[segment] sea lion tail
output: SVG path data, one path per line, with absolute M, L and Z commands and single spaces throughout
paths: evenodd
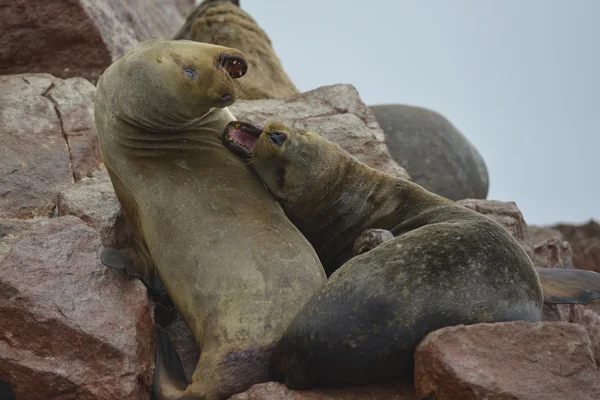
M 600 299 L 600 274 L 592 271 L 573 269 L 564 269 L 536 268 L 542 286 L 544 297 L 544 303 L 551 304 L 586 304 L 590 301 Z
M 176 400 L 182 398 L 189 383 L 186 378 L 182 363 L 176 350 L 169 338 L 166 330 L 159 326 L 156 326 L 156 351 L 155 364 L 154 383 L 153 383 L 156 400 Z

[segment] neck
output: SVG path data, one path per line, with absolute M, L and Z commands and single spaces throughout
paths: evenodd
M 283 203 L 287 215 L 313 245 L 327 271 L 336 268 L 350 257 L 354 241 L 362 231 L 369 228 L 392 229 L 397 222 L 397 210 L 400 203 L 393 200 L 399 197 L 393 193 L 404 181 L 388 174 L 375 170 L 360 162 L 338 147 L 334 156 L 330 165 L 328 177 L 318 183 L 319 190 L 312 191 L 311 196 L 318 192 L 320 197 L 300 199 L 293 204 Z

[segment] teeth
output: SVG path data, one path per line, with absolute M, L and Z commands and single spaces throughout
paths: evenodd
M 240 78 L 242 76 L 243 74 L 243 73 L 241 70 L 239 73 Z
M 233 62 L 233 66 L 234 65 L 238 62 L 234 60 Z
M 229 143 L 230 142 L 234 141 L 233 140 L 233 139 L 230 135 L 228 138 Z
M 240 124 L 236 124 L 235 127 L 237 129 L 241 128 L 240 127 Z

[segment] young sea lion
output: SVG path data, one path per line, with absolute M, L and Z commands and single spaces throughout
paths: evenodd
M 102 155 L 117 195 L 139 244 L 135 250 L 139 257 L 131 263 L 133 251 L 108 252 L 102 260 L 127 269 L 152 286 L 158 273 L 173 302 L 185 320 L 200 347 L 200 359 L 189 386 L 177 357 L 163 332 L 158 332 L 155 390 L 159 399 L 224 399 L 256 383 L 268 380 L 268 358 L 274 345 L 298 310 L 325 281 L 323 269 L 312 247 L 286 217 L 280 207 L 257 178 L 232 154 L 221 145 L 220 131 L 233 117 L 226 107 L 237 98 L 233 80 L 244 75 L 247 67 L 244 54 L 234 49 L 189 41 L 150 41 L 141 44 L 106 70 L 99 81 L 95 101 L 95 115 Z
M 298 94 L 298 90 L 284 70 L 280 60 L 274 50 L 268 36 L 250 15 L 240 8 L 238 1 L 226 0 L 205 0 L 190 14 L 179 32 L 175 35 L 174 39 L 184 39 L 227 46 L 243 51 L 246 55 L 249 66 L 249 71 L 243 79 L 235 82 L 241 93 L 240 98 L 250 100 L 272 98 L 286 98 Z
M 418 341 L 431 331 L 450 325 L 521 320 L 532 322 L 540 321 L 543 298 L 542 288 L 534 267 L 526 252 L 502 226 L 482 215 L 432 193 L 413 183 L 376 170 L 360 162 L 336 145 L 311 132 L 296 132 L 279 123 L 269 123 L 264 130 L 236 120 L 224 129 L 224 144 L 248 163 L 282 205 L 286 213 L 312 244 L 330 272 L 345 262 L 330 278 L 326 286 L 315 294 L 293 321 L 278 344 L 272 360 L 273 374 L 292 388 L 301 389 L 319 385 L 362 385 L 399 377 L 409 369 L 413 351 Z M 383 243 L 347 262 L 352 255 L 352 246 L 359 235 L 370 228 L 391 231 L 395 237 L 389 241 L 382 232 L 372 231 L 365 235 Z M 579 286 L 576 292 L 552 292 L 561 295 L 588 293 Z M 552 270 L 545 270 L 545 278 L 554 282 Z

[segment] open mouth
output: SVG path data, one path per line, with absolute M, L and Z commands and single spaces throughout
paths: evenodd
M 262 133 L 262 129 L 247 122 L 236 121 L 232 121 L 224 128 L 223 141 L 224 145 L 231 151 L 242 158 L 247 158 L 253 153 L 258 139 Z
M 248 68 L 247 63 L 243 57 L 235 56 L 224 54 L 220 54 L 218 58 L 217 63 L 229 74 L 231 78 L 236 79 L 242 77 L 246 73 Z

